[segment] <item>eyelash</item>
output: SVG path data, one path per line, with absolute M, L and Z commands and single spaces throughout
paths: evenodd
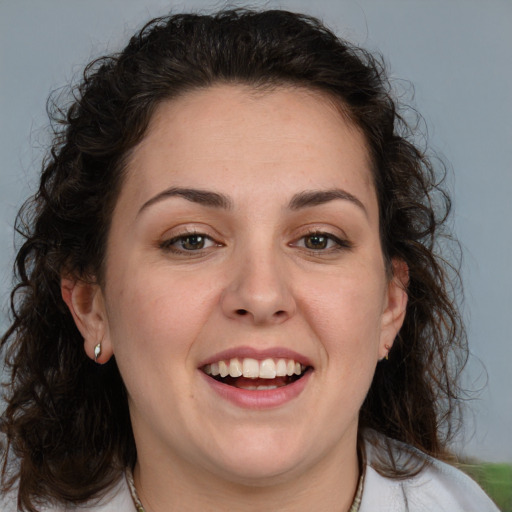
M 209 236 L 203 233 L 192 231 L 180 234 L 168 240 L 163 241 L 158 245 L 162 250 L 179 255 L 200 256 L 211 247 L 221 247 L 223 244 L 217 242 Z M 292 247 L 298 247 L 312 255 L 318 256 L 323 254 L 337 252 L 347 250 L 352 248 L 353 244 L 349 241 L 345 239 L 341 239 L 333 234 L 320 231 L 311 231 L 303 235 L 294 242 L 289 245 Z M 191 238 L 196 237 L 212 244 L 208 247 L 201 247 L 198 249 L 188 249 L 175 247 L 175 244 L 181 243 L 185 243 L 187 238 Z M 306 240 L 314 237 L 321 239 L 325 239 L 327 246 L 320 248 L 306 247 Z M 304 241 L 304 246 L 299 245 L 299 241 Z M 335 246 L 329 247 L 329 243 L 333 243 Z
M 192 249 L 178 248 L 173 246 L 181 241 L 182 245 L 187 240 L 185 239 L 195 237 L 200 238 L 206 241 L 212 242 L 211 246 L 215 246 L 219 247 L 223 244 L 218 243 L 211 237 L 203 233 L 192 231 L 194 232 L 186 232 L 164 241 L 159 244 L 159 247 L 165 251 L 173 253 L 179 255 L 184 255 L 186 254 L 192 256 L 192 255 L 197 256 L 203 254 L 204 251 L 209 249 L 209 247 L 206 248 L 202 247 L 198 249 Z
M 299 241 L 304 241 L 304 245 L 302 249 L 313 255 L 317 256 L 322 254 L 342 251 L 350 249 L 354 246 L 352 243 L 346 239 L 342 239 L 330 233 L 319 231 L 314 231 L 303 234 L 296 242 L 294 242 L 290 245 L 297 246 Z M 305 245 L 305 239 L 316 237 L 326 239 L 327 245 L 330 242 L 334 243 L 334 247 L 316 248 L 310 248 Z

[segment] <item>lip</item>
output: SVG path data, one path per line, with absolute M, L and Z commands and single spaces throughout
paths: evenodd
M 214 392 L 222 398 L 239 407 L 247 409 L 260 410 L 276 408 L 284 405 L 291 401 L 300 395 L 306 386 L 313 372 L 313 368 L 309 368 L 301 378 L 287 385 L 278 388 L 266 390 L 248 390 L 235 387 L 216 380 L 207 375 L 202 370 L 197 370 L 201 376 Z
M 279 358 L 288 359 L 292 359 L 300 363 L 304 366 L 313 366 L 308 358 L 301 354 L 292 350 L 282 347 L 276 347 L 262 350 L 247 346 L 241 346 L 216 353 L 200 363 L 198 368 L 201 368 L 208 364 L 215 363 L 224 360 L 229 360 L 233 358 L 252 358 L 261 361 L 268 358 L 279 359 Z

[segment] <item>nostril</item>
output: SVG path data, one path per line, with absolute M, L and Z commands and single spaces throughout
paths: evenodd
M 241 316 L 243 316 L 247 314 L 247 311 L 244 309 L 240 309 L 236 310 L 236 313 Z
M 287 313 L 283 310 L 280 310 L 276 312 L 275 315 L 275 316 L 279 316 L 279 317 L 284 315 Z

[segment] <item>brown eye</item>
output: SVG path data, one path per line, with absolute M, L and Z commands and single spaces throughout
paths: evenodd
M 177 241 L 181 246 L 182 249 L 191 251 L 203 249 L 205 246 L 205 237 L 201 235 L 197 235 L 187 235 L 182 237 Z
M 319 255 L 327 255 L 352 248 L 352 243 L 345 239 L 341 239 L 330 233 L 318 232 L 314 232 L 303 236 L 292 244 L 292 246 L 305 249 L 312 253 L 316 253 Z
M 185 234 L 177 236 L 171 239 L 164 241 L 160 244 L 160 248 L 166 251 L 178 254 L 192 253 L 196 252 L 200 255 L 202 250 L 207 250 L 213 247 L 222 245 L 217 243 L 209 236 L 199 233 L 185 233 Z
M 305 247 L 312 250 L 319 250 L 324 249 L 328 247 L 329 239 L 327 236 L 320 234 L 315 234 L 304 237 L 304 241 Z

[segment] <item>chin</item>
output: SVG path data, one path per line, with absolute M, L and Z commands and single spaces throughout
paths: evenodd
M 304 444 L 298 440 L 292 441 L 290 433 L 284 437 L 276 434 L 276 429 L 265 429 L 265 432 L 254 433 L 250 435 L 230 437 L 226 443 L 227 447 L 222 450 L 222 457 L 215 457 L 215 464 L 225 478 L 237 484 L 252 486 L 261 486 L 278 483 L 286 480 L 298 472 L 304 461 Z

